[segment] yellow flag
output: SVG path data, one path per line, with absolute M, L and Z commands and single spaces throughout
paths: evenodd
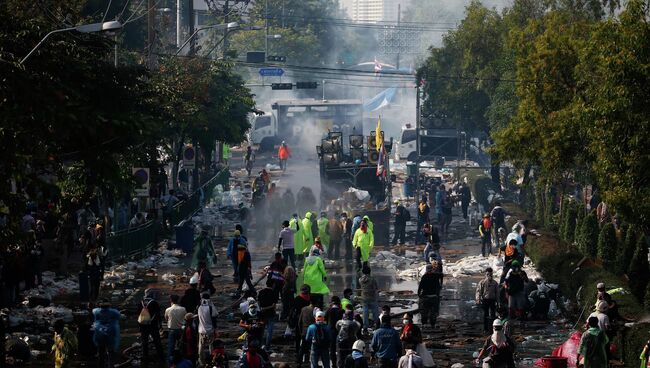
M 381 126 L 380 117 L 379 115 L 376 130 L 376 135 L 375 139 L 376 147 L 377 152 L 379 152 L 382 144 L 383 138 L 381 134 Z

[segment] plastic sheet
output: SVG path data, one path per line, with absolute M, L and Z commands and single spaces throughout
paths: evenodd
M 580 343 L 582 332 L 576 330 L 563 344 L 556 348 L 552 351 L 551 356 L 564 357 L 568 359 L 567 363 L 569 368 L 576 367 L 576 361 L 577 353 Z M 534 366 L 541 368 L 544 366 L 541 358 L 534 362 Z

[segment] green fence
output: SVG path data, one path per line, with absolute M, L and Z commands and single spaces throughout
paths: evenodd
M 162 230 L 162 226 L 160 222 L 152 220 L 134 229 L 125 229 L 109 235 L 107 239 L 108 258 L 113 259 L 117 259 L 127 257 L 137 257 L 145 254 L 156 245 L 158 237 Z M 190 217 L 200 209 L 202 205 L 201 200 L 201 193 L 197 190 L 187 199 L 176 204 L 171 215 L 171 222 L 173 226 L 185 219 Z M 202 186 L 204 202 L 212 197 L 213 192 L 218 184 L 226 186 L 229 180 L 230 175 L 229 171 L 226 167 Z

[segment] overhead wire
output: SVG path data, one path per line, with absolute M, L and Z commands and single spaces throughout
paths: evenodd
M 103 15 L 101 23 L 103 23 L 104 22 L 112 3 L 112 0 L 109 0 L 108 6 L 107 7 Z
M 122 10 L 117 17 L 117 20 L 121 21 L 122 19 L 122 17 L 127 8 L 130 3 L 130 0 L 127 0 Z

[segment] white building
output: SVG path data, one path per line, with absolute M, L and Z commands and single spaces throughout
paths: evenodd
M 409 2 L 409 0 L 341 0 L 341 8 L 345 10 L 349 18 L 356 22 L 365 23 L 390 22 L 397 22 L 398 6 L 401 6 L 402 11 L 405 9 Z

